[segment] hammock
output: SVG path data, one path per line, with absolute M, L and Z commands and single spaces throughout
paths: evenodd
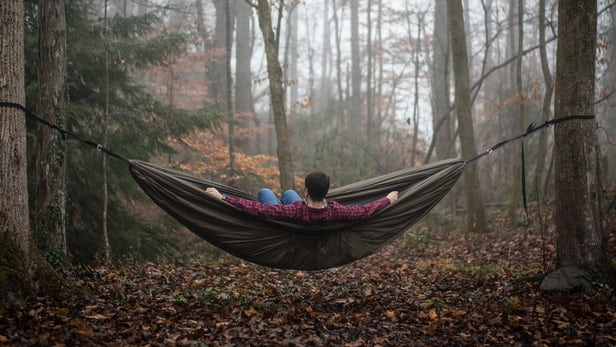
M 244 260 L 265 266 L 282 269 L 319 270 L 343 265 L 368 256 L 402 234 L 433 208 L 448 192 L 460 176 L 467 163 L 477 160 L 510 142 L 520 139 L 538 130 L 559 123 L 572 120 L 593 120 L 595 115 L 573 115 L 549 120 L 538 126 L 531 124 L 525 133 L 505 140 L 468 160 L 450 159 L 387 174 L 331 190 L 326 198 L 345 204 L 360 204 L 376 200 L 395 190 L 399 191 L 399 199 L 366 220 L 353 222 L 343 222 L 312 225 L 265 219 L 249 215 L 230 205 L 206 194 L 204 188 L 215 187 L 224 194 L 255 200 L 254 196 L 222 184 L 198 178 L 183 172 L 161 167 L 142 161 L 127 159 L 94 142 L 82 138 L 42 119 L 19 104 L 10 102 L 0 102 L 0 106 L 23 110 L 25 115 L 45 125 L 96 149 L 105 154 L 127 162 L 132 176 L 149 197 L 164 210 L 197 235 L 219 248 Z M 522 143 L 522 179 L 523 201 L 526 210 L 524 147 Z
M 394 190 L 399 191 L 399 199 L 394 203 L 389 205 L 366 220 L 353 222 L 342 222 L 313 225 L 265 219 L 252 216 L 205 193 L 205 187 L 215 187 L 223 193 L 247 199 L 256 200 L 254 196 L 222 184 L 198 178 L 183 172 L 136 160 L 129 160 L 130 173 L 147 195 L 164 210 L 197 235 L 219 248 L 241 259 L 264 266 L 282 269 L 318 270 L 341 266 L 370 255 L 403 233 L 433 208 L 447 193 L 455 183 L 463 171 L 466 162 L 459 160 L 447 160 L 407 169 L 365 180 L 331 190 L 326 198 L 345 204 L 361 204 L 375 200 Z

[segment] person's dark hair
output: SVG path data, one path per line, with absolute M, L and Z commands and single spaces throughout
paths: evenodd
M 312 200 L 317 201 L 323 200 L 327 194 L 330 186 L 330 179 L 325 173 L 316 171 L 308 174 L 305 178 L 305 187 Z

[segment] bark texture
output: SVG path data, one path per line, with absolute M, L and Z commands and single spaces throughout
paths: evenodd
M 556 189 L 555 222 L 557 230 L 557 267 L 579 267 L 587 269 L 593 268 L 607 259 L 607 238 L 602 223 L 601 185 L 599 181 L 599 161 L 596 132 L 597 123 L 593 121 L 572 121 L 555 126 L 555 185 Z M 555 99 L 555 117 L 559 118 L 571 115 L 594 114 L 595 77 L 596 23 L 597 2 L 591 1 L 560 1 L 558 11 L 559 15 Z
M 279 164 L 281 188 L 284 191 L 290 189 L 294 189 L 293 164 L 288 131 L 284 99 L 284 91 L 282 82 L 282 71 L 278 56 L 278 40 L 273 31 L 272 26 L 270 8 L 268 0 L 259 0 L 257 10 L 260 28 L 264 39 L 269 80 L 270 97 L 276 132 L 277 140 L 277 151 Z
M 0 197 L 0 257 L 0 303 L 13 296 L 9 293 L 24 295 L 37 290 L 51 294 L 60 294 L 62 286 L 57 275 L 42 258 L 32 240 L 29 217 L 27 182 L 26 133 L 25 117 L 22 111 L 10 108 L 0 108 Z M 24 74 L 24 53 L 23 2 L 18 0 L 0 1 L 0 100 L 5 100 L 25 105 Z
M 60 134 L 56 131 L 40 123 L 37 130 L 37 146 L 35 206 L 35 219 L 34 231 L 35 239 L 42 250 L 57 252 L 65 256 L 67 255 L 66 226 L 65 218 L 66 212 L 66 150 L 64 142 Z M 66 84 L 66 25 L 64 1 L 39 0 L 39 76 L 40 88 L 38 112 L 41 117 L 51 123 L 56 124 L 63 128 L 65 123 L 64 113 Z
M 0 108 L 0 197 L 0 219 L 1 231 L 9 236 L 14 241 L 25 256 L 23 263 L 27 264 L 31 261 L 28 256 L 31 252 L 30 226 L 28 212 L 27 170 L 26 163 L 26 130 L 25 117 L 22 111 L 9 108 Z M 25 105 L 24 71 L 23 2 L 16 0 L 0 1 L 0 66 L 0 99 Z
M 448 0 L 447 4 L 450 36 L 452 53 L 455 85 L 455 109 L 457 114 L 462 158 L 469 159 L 476 155 L 476 149 L 470 99 L 470 82 L 463 15 L 461 0 Z M 464 185 L 467 207 L 467 231 L 484 232 L 486 228 L 485 210 L 483 204 L 483 199 L 477 171 L 476 163 L 469 163 L 464 174 Z

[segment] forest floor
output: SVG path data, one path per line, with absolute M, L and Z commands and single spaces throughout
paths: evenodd
M 90 345 L 115 346 L 138 345 L 238 346 L 253 345 L 276 346 L 532 346 L 616 346 L 616 302 L 614 290 L 600 283 L 589 293 L 547 293 L 539 290 L 539 282 L 520 279 L 543 272 L 554 265 L 555 246 L 553 221 L 548 221 L 544 229 L 537 220 L 512 226 L 498 213 L 490 216 L 490 232 L 486 234 L 468 234 L 459 231 L 459 222 L 433 213 L 404 236 L 374 255 L 347 266 L 318 272 L 282 271 L 257 266 L 226 256 L 213 260 L 204 258 L 175 264 L 135 264 L 113 267 L 80 269 L 71 274 L 81 290 L 79 295 L 63 300 L 46 297 L 34 297 L 0 307 L 0 345 Z M 610 224 L 610 251 L 614 254 L 615 219 L 613 210 Z

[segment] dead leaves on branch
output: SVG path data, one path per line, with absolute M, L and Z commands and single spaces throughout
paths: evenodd
M 229 257 L 216 260 L 200 259 L 184 264 L 145 264 L 115 268 L 85 269 L 75 275 L 84 295 L 63 302 L 41 297 L 4 307 L 0 312 L 0 345 L 209 345 L 213 346 L 246 345 L 300 346 L 307 345 L 374 346 L 405 345 L 432 346 L 455 345 L 616 345 L 616 303 L 611 288 L 598 288 L 589 294 L 548 294 L 538 291 L 538 283 L 518 281 L 518 277 L 537 273 L 542 268 L 541 235 L 522 230 L 483 235 L 431 234 L 420 225 L 415 234 L 409 234 L 375 255 L 345 267 L 316 272 L 280 271 L 251 265 Z

